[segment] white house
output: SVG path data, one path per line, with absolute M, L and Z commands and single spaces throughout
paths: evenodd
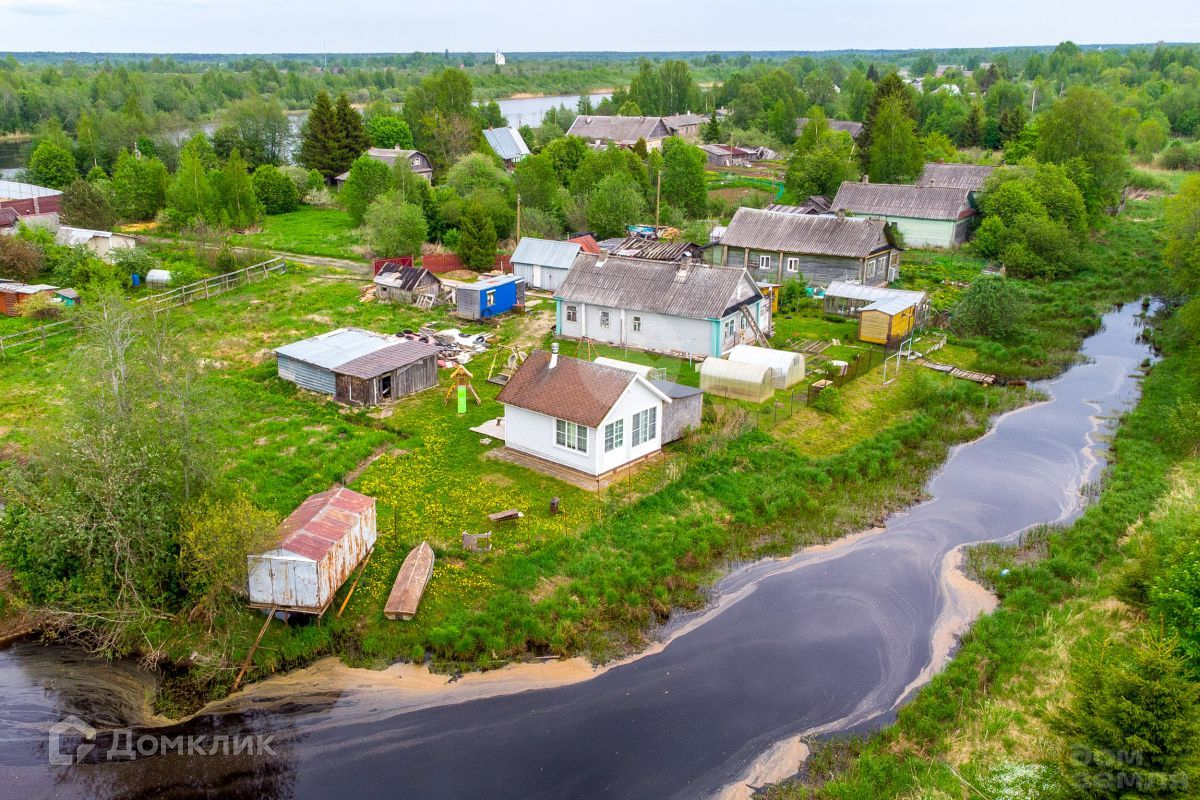
M 565 278 L 582 246 L 577 242 L 549 240 L 532 237 L 523 237 L 517 245 L 511 258 L 512 269 L 514 274 L 525 278 L 527 287 L 554 292 Z
M 497 398 L 504 406 L 504 435 L 507 448 L 593 476 L 600 477 L 662 449 L 664 410 L 673 400 L 643 376 L 632 371 L 558 355 L 556 344 L 553 352 L 537 351 L 530 354 L 508 381 Z
M 136 240 L 131 236 L 118 233 L 65 226 L 59 226 L 56 235 L 57 244 L 72 246 L 86 246 L 95 255 L 100 258 L 111 261 L 113 250 L 135 248 Z
M 755 327 L 769 338 L 772 324 L 770 305 L 746 269 L 712 266 L 690 260 L 677 263 L 647 259 L 580 253 L 555 294 L 558 336 L 580 338 L 651 351 L 720 357 L 738 344 L 756 342 Z

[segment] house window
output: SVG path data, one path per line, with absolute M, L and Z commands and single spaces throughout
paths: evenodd
M 485 297 L 485 301 L 486 307 L 491 307 L 495 305 L 495 291 L 487 291 Z
M 568 305 L 566 308 L 566 320 L 569 322 L 577 322 L 577 306 L 572 305 Z
M 641 332 L 641 316 L 633 316 L 632 321 L 632 330 L 635 332 Z
M 600 314 L 600 328 L 608 328 L 610 323 L 610 315 L 608 311 L 602 311 Z
M 735 326 L 734 319 L 730 318 L 725 321 L 724 334 L 726 339 L 732 338 L 735 333 Z
M 786 264 L 786 269 L 788 272 L 795 273 L 799 271 L 799 258 L 795 257 L 788 257 Z
M 632 420 L 632 437 L 631 442 L 634 447 L 643 443 L 651 441 L 656 438 L 657 432 L 656 428 L 657 422 L 657 408 L 653 407 L 644 411 L 634 414 Z
M 605 451 L 608 452 L 623 446 L 623 426 L 624 420 L 620 419 L 608 424 L 605 428 Z
M 758 258 L 758 263 L 759 269 L 764 270 L 769 270 L 771 267 L 771 255 L 760 255 Z
M 583 453 L 587 453 L 587 428 L 574 422 L 556 419 L 556 443 L 560 446 Z
M 420 166 L 420 158 L 418 157 L 415 157 L 410 160 L 411 166 L 417 167 L 415 166 Z

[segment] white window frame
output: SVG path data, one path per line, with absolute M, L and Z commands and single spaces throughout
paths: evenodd
M 601 328 L 610 328 L 610 313 L 607 311 L 600 311 L 599 324 Z
M 790 273 L 795 273 L 799 272 L 799 267 L 800 259 L 797 257 L 788 257 L 786 261 L 786 271 Z
M 763 270 L 770 270 L 772 267 L 771 263 L 772 257 L 769 255 L 758 255 L 758 269 Z
M 555 446 L 584 454 L 588 452 L 588 444 L 587 427 L 567 420 L 555 419 Z
M 724 329 L 724 338 L 729 339 L 734 337 L 736 332 L 735 326 L 735 322 L 733 318 L 729 318 L 725 320 Z
M 577 322 L 577 306 L 573 305 L 567 305 L 565 313 L 566 321 L 571 322 Z
M 604 448 L 605 452 L 610 452 L 618 448 L 623 447 L 624 441 L 624 418 L 613 421 L 604 427 Z
M 641 332 L 641 323 L 642 321 L 640 316 L 636 315 L 632 317 L 632 332 Z
M 657 436 L 657 407 L 653 407 L 634 414 L 632 420 L 631 445 L 635 447 L 654 440 Z
M 495 290 L 489 290 L 485 292 L 485 307 L 490 308 L 495 305 Z

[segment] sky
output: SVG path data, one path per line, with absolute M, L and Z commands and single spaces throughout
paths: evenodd
M 119 0 L 0 0 L 0 51 L 275 53 L 457 51 L 634 51 L 895 49 L 1050 44 L 1069 39 L 1081 44 L 1200 41 L 1200 16 L 1194 0 L 1013 0 L 997 3 L 901 0 L 545 0 L 500 2 L 493 0 Z

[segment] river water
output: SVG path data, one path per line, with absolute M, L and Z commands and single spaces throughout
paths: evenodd
M 746 786 L 794 773 L 803 754 L 800 735 L 871 730 L 892 719 L 896 709 L 947 660 L 957 637 L 994 600 L 955 569 L 964 544 L 1012 540 L 1034 524 L 1070 521 L 1083 508 L 1083 486 L 1099 477 L 1114 416 L 1132 406 L 1138 396 L 1137 367 L 1151 352 L 1139 339 L 1141 322 L 1133 305 L 1106 315 L 1104 328 L 1083 344 L 1083 360 L 1057 379 L 1037 384 L 1051 399 L 1005 414 L 981 439 L 956 447 L 926 488 L 930 499 L 889 520 L 886 526 L 782 559 L 749 563 L 718 582 L 710 608 L 675 620 L 649 652 L 597 671 L 578 660 L 516 667 L 453 682 L 406 665 L 379 672 L 349 669 L 332 660 L 256 685 L 180 724 L 156 729 L 143 709 L 153 681 L 129 664 L 99 665 L 61 648 L 22 644 L 0 653 L 0 782 L 13 797 L 400 798 L 684 798 L 747 795 Z M 106 730 L 135 726 L 134 736 L 205 736 L 197 746 L 205 752 L 213 736 L 271 736 L 267 754 L 152 755 L 118 763 L 105 759 L 115 737 Z M 46 729 L 71 714 L 100 729 L 86 764 L 49 766 Z M 74 752 L 77 736 L 58 743 L 57 752 Z
M 501 110 L 511 126 L 531 125 L 535 127 L 540 124 L 546 112 L 561 105 L 574 111 L 581 95 L 561 95 L 526 98 L 512 98 L 496 100 Z M 11 178 L 27 165 L 32 146 L 30 140 L 0 140 L 0 179 Z M 205 122 L 184 127 L 172 133 L 181 140 L 199 128 L 209 135 L 216 129 L 216 122 Z M 298 137 L 300 128 L 307 116 L 307 111 L 288 114 L 293 144 Z M 589 96 L 594 104 L 607 97 L 611 97 L 611 93 L 597 93 Z

